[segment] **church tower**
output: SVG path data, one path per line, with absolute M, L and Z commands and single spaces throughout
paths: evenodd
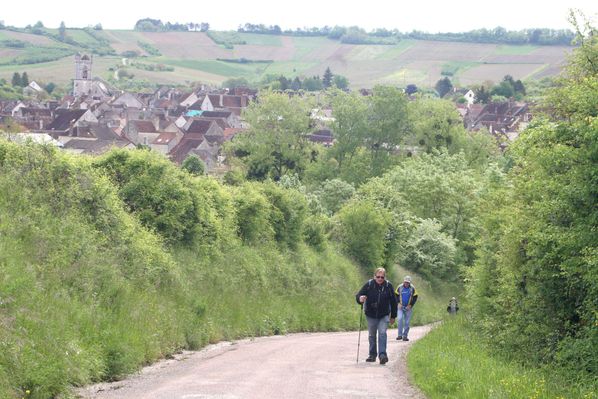
M 78 53 L 75 56 L 75 78 L 73 84 L 73 95 L 76 97 L 83 95 L 90 95 L 92 88 L 92 77 L 91 73 L 92 63 L 92 57 L 86 54 L 82 55 Z

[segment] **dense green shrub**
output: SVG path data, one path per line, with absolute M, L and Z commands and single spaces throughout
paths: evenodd
M 130 211 L 137 215 L 143 224 L 161 234 L 165 241 L 171 243 L 184 243 L 189 244 L 196 243 L 200 240 L 213 240 L 218 233 L 212 211 L 200 195 L 191 177 L 162 156 L 153 152 L 141 150 L 133 151 L 121 150 L 112 152 L 94 162 L 95 167 L 101 170 L 109 176 L 119 189 L 119 194 L 128 206 Z
M 323 182 L 321 186 L 316 192 L 316 194 L 321 204 L 330 216 L 335 213 L 342 207 L 344 203 L 351 199 L 355 193 L 355 189 L 353 185 L 340 179 L 331 179 Z
M 271 208 L 269 220 L 274 231 L 276 241 L 291 248 L 296 248 L 298 244 L 302 241 L 303 226 L 307 210 L 307 202 L 304 195 L 296 190 L 283 188 L 271 182 L 263 184 L 262 191 L 270 202 Z
M 339 211 L 338 216 L 339 225 L 337 229 L 337 233 L 346 253 L 353 257 L 368 271 L 372 271 L 377 267 L 384 266 L 386 262 L 385 256 L 385 238 L 389 228 L 390 216 L 386 210 L 378 208 L 368 202 L 363 201 L 361 202 L 351 202 L 346 205 Z
M 233 202 L 236 213 L 238 234 L 241 239 L 248 243 L 253 243 L 269 241 L 273 239 L 274 231 L 270 223 L 270 218 L 271 206 L 267 198 L 251 183 L 247 183 L 235 189 Z
M 454 239 L 446 234 L 441 232 L 441 227 L 435 220 L 425 219 L 419 222 L 412 231 L 403 248 L 401 255 L 401 264 L 405 267 L 410 270 L 416 271 L 429 278 L 444 279 L 448 280 L 453 279 L 457 276 L 455 269 L 455 264 L 456 244 Z
M 309 245 L 319 250 L 325 249 L 327 241 L 327 233 L 330 227 L 330 223 L 329 219 L 325 216 L 321 215 L 311 215 L 306 218 L 305 222 L 304 231 L 304 241 Z

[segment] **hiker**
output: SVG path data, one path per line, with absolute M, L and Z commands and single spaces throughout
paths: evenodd
M 451 315 L 455 315 L 459 309 L 458 302 L 457 304 L 457 299 L 454 297 L 453 296 L 449 302 L 449 305 L 447 306 L 447 310 Z
M 411 276 L 405 276 L 402 284 L 398 286 L 395 292 L 398 302 L 398 333 L 397 340 L 409 341 L 408 336 L 410 322 L 413 310 L 413 307 L 417 301 L 418 295 L 415 288 L 411 283 Z
M 385 268 L 376 268 L 374 275 L 374 279 L 369 279 L 356 295 L 357 303 L 364 304 L 366 318 L 368 325 L 369 347 L 369 355 L 365 362 L 375 362 L 378 355 L 380 364 L 383 365 L 388 362 L 388 356 L 386 352 L 387 344 L 387 329 L 389 325 L 393 323 L 397 315 L 397 303 L 392 284 L 385 279 L 386 273 Z

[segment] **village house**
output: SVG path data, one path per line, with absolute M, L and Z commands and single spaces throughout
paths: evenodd
M 183 134 L 180 132 L 177 133 L 173 132 L 163 132 L 158 135 L 154 141 L 149 144 L 151 149 L 166 155 L 172 151 L 174 147 L 178 144 L 183 137 Z
M 42 130 L 51 123 L 54 119 L 54 114 L 52 110 L 48 108 L 36 107 L 19 107 L 15 114 L 13 116 L 14 120 L 21 125 L 24 126 L 30 130 Z
M 23 87 L 23 94 L 27 96 L 36 96 L 40 94 L 45 93 L 44 89 L 37 83 L 35 81 L 31 81 L 24 89 Z
M 92 155 L 99 155 L 104 153 L 113 148 L 135 148 L 135 145 L 130 141 L 118 135 L 105 123 L 90 123 L 82 122 L 76 128 L 72 130 L 70 136 L 63 136 L 59 137 L 60 141 L 64 144 L 64 149 L 70 152 Z
M 132 142 L 136 144 L 148 145 L 156 139 L 160 134 L 160 133 L 156 128 L 153 122 L 148 120 L 129 120 L 125 127 L 121 133 L 122 136 L 128 139 Z
M 469 130 L 475 131 L 483 128 L 487 129 L 489 133 L 498 138 L 503 137 L 511 141 L 518 137 L 519 132 L 524 129 L 531 120 L 532 117 L 527 103 L 513 101 L 509 101 L 498 103 L 493 102 L 488 104 L 473 104 L 468 110 L 464 116 L 464 126 Z
M 52 137 L 57 138 L 60 136 L 70 136 L 73 130 L 82 124 L 92 122 L 96 123 L 99 121 L 90 110 L 80 109 L 75 110 L 57 109 L 55 118 L 51 123 L 41 130 L 51 135 Z

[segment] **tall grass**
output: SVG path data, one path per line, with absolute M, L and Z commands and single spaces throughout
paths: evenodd
M 586 381 L 577 385 L 567 384 L 561 376 L 561 370 L 549 368 L 541 369 L 532 369 L 524 367 L 517 362 L 494 356 L 475 334 L 465 317 L 460 315 L 456 317 L 451 317 L 421 340 L 417 342 L 408 355 L 408 367 L 415 382 L 430 399 L 441 398 L 464 398 L 515 399 L 522 398 L 533 399 L 554 399 L 577 398 L 591 399 L 598 398 L 598 381 Z

